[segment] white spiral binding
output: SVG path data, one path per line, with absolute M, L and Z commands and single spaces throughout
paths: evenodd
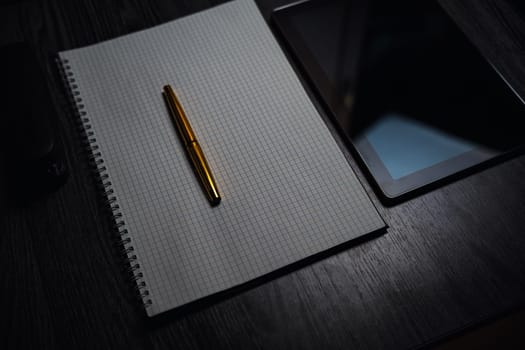
M 67 89 L 69 101 L 72 107 L 73 113 L 76 117 L 82 144 L 87 152 L 88 157 L 91 167 L 94 171 L 97 179 L 97 185 L 102 193 L 104 200 L 107 204 L 112 214 L 114 228 L 118 235 L 119 245 L 122 251 L 123 257 L 130 263 L 126 269 L 130 274 L 136 290 L 145 307 L 149 307 L 153 302 L 149 298 L 149 292 L 143 279 L 143 274 L 140 270 L 140 265 L 135 254 L 131 239 L 127 230 L 115 195 L 101 154 L 94 133 L 91 129 L 90 121 L 82 103 L 82 99 L 69 64 L 68 60 L 57 58 L 56 60 L 61 78 Z

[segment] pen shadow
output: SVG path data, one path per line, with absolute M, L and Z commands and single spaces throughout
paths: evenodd
M 217 304 L 225 300 L 233 297 L 271 281 L 284 276 L 314 263 L 361 244 L 378 237 L 386 233 L 388 226 L 385 227 L 336 246 L 305 258 L 249 281 L 214 294 L 207 296 L 184 305 L 167 311 L 150 318 L 145 317 L 145 325 L 147 329 L 152 330 L 160 329 L 170 323 L 175 322 L 190 314 L 204 310 Z

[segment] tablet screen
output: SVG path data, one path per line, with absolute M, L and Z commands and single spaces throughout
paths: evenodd
M 376 152 L 392 178 L 396 180 L 465 153 L 474 149 L 476 145 L 462 138 L 454 137 L 439 130 L 401 115 L 392 114 L 383 116 L 366 131 L 366 138 Z
M 493 66 L 483 56 L 436 1 L 338 0 L 332 1 L 307 1 L 275 12 L 274 20 L 293 53 L 330 111 L 339 129 L 353 144 L 367 169 L 386 197 L 394 198 L 520 147 L 523 139 L 519 126 L 525 118 L 525 109 L 522 101 Z

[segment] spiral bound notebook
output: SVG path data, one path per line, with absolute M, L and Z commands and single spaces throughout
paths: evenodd
M 385 227 L 384 223 L 327 128 L 309 99 L 255 4 L 251 1 L 237 0 L 149 29 L 87 47 L 58 53 L 59 59 L 98 172 L 104 184 L 139 291 L 149 317 L 247 282 L 310 256 Z M 164 84 L 170 84 L 175 90 L 198 137 L 222 196 L 221 204 L 213 208 L 203 193 L 171 120 L 161 93 Z

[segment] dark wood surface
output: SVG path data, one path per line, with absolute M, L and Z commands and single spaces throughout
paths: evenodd
M 240 293 L 155 324 L 146 321 L 134 298 L 116 253 L 110 223 L 99 198 L 75 132 L 75 125 L 66 107 L 64 95 L 51 58 L 58 51 L 94 43 L 177 18 L 210 7 L 215 1 L 66 0 L 4 1 L 0 3 L 0 45 L 24 39 L 36 48 L 58 111 L 59 129 L 70 171 L 68 183 L 55 193 L 23 206 L 3 205 L 0 225 L 1 307 L 0 348 L 66 349 L 205 348 L 288 348 L 307 349 L 336 348 L 393 349 L 425 346 L 456 332 L 523 307 L 525 300 L 525 156 L 519 156 L 393 207 L 383 206 L 350 155 L 349 160 L 390 228 L 386 234 Z M 441 3 L 486 55 L 493 60 L 521 95 L 525 97 L 525 16 L 515 11 L 523 5 L 506 0 L 448 1 Z M 268 17 L 270 10 L 286 1 L 258 1 L 263 14 Z

